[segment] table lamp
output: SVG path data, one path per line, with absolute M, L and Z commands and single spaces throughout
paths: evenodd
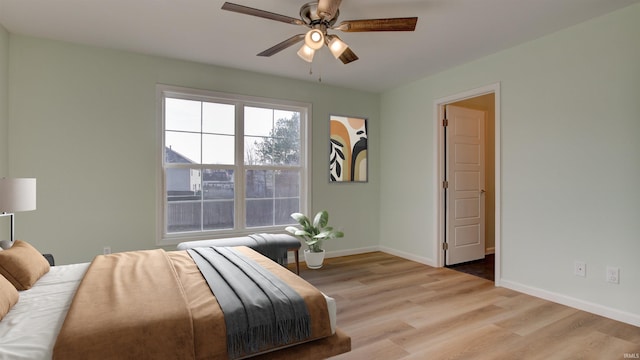
M 0 246 L 4 249 L 8 249 L 14 244 L 14 212 L 30 211 L 36 209 L 36 178 L 2 178 L 0 181 L 0 217 L 5 216 L 10 216 L 11 228 L 11 235 L 10 240 L 0 240 Z

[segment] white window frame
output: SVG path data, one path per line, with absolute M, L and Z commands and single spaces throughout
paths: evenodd
M 245 228 L 245 171 L 249 168 L 256 168 L 255 165 L 248 166 L 244 164 L 244 106 L 263 107 L 288 111 L 295 111 L 300 113 L 301 154 L 300 159 L 301 178 L 300 183 L 300 212 L 309 213 L 311 198 L 311 123 L 312 105 L 308 103 L 242 95 L 165 85 L 156 85 L 157 107 L 157 125 L 158 133 L 156 191 L 156 209 L 157 215 L 156 244 L 160 246 L 176 245 L 180 242 L 248 235 L 261 232 L 282 232 L 285 226 L 281 225 Z M 165 152 L 165 140 L 164 101 L 165 97 L 233 104 L 236 108 L 236 119 L 235 164 L 228 167 L 235 169 L 234 174 L 235 188 L 234 229 L 172 233 L 168 233 L 166 224 L 167 220 L 166 213 L 167 206 L 164 162 Z M 264 165 L 257 168 L 268 170 L 281 167 Z

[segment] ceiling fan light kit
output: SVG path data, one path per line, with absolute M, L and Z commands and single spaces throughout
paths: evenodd
M 342 0 L 318 0 L 304 4 L 300 9 L 300 19 L 295 18 L 228 2 L 223 3 L 222 9 L 239 13 L 310 28 L 305 34 L 295 35 L 258 54 L 258 56 L 271 56 L 305 39 L 304 43 L 297 53 L 299 57 L 308 62 L 312 63 L 315 52 L 326 45 L 336 59 L 340 60 L 345 64 L 355 61 L 358 57 L 345 42 L 341 40 L 338 36 L 326 33 L 328 29 L 346 32 L 402 31 L 414 31 L 417 23 L 417 17 L 393 18 L 354 20 L 344 21 L 334 27 L 340 14 L 339 7 Z

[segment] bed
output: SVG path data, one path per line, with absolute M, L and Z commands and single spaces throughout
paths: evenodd
M 51 267 L 30 289 L 19 292 L 19 300 L 0 321 L 0 359 L 31 359 L 106 358 L 227 359 L 224 321 L 220 321 L 220 309 L 211 289 L 200 286 L 206 282 L 186 251 L 151 250 L 142 252 L 129 252 L 97 257 L 92 263 L 76 264 Z M 350 351 L 350 338 L 335 326 L 336 307 L 333 299 L 323 294 L 292 272 L 249 248 L 239 247 L 234 250 L 250 258 L 303 294 L 316 291 L 322 295 L 321 302 L 308 301 L 304 294 L 312 319 L 320 318 L 316 313 L 326 312 L 326 317 L 314 325 L 312 320 L 310 338 L 297 340 L 287 344 L 280 344 L 272 348 L 262 348 L 253 353 L 245 353 L 235 358 L 274 359 L 321 359 Z M 138 261 L 120 268 L 123 259 L 140 255 L 144 257 L 168 258 L 176 272 L 171 272 L 182 290 L 190 319 L 186 323 L 176 315 L 183 312 L 171 302 L 168 288 L 161 276 L 162 271 Z M 162 282 L 143 285 L 147 299 L 137 300 L 129 295 L 129 286 L 139 279 L 157 278 Z M 119 281 L 99 280 L 91 285 L 88 279 L 95 277 L 96 267 L 104 273 L 112 273 Z M 111 311 L 111 301 L 119 302 L 125 297 L 125 311 Z M 152 341 L 137 339 L 138 333 L 145 333 Z M 98 300 L 86 294 L 103 291 Z M 99 328 L 103 322 L 111 326 L 115 323 L 115 328 Z M 142 318 L 141 322 L 147 321 L 146 325 L 137 325 L 135 318 Z M 190 331 L 194 333 L 191 337 L 184 335 Z M 77 305 L 89 302 L 89 306 Z M 147 327 L 135 330 L 136 326 Z M 125 285 L 119 284 L 125 278 Z M 117 263 L 115 270 L 110 268 Z

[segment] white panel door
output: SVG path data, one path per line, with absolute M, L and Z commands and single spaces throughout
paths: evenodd
M 485 126 L 486 112 L 482 111 L 448 105 L 445 110 L 448 123 L 446 131 L 446 160 L 448 188 L 446 192 L 446 240 L 448 247 L 446 254 L 446 265 L 450 265 L 484 258 L 485 254 L 485 161 L 484 157 L 485 141 Z

